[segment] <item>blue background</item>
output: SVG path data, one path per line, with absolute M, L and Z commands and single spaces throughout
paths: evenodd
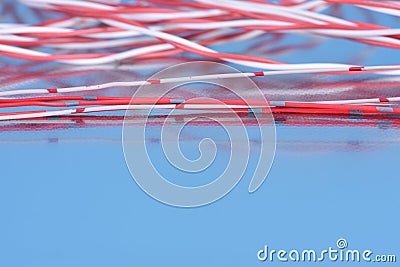
M 133 181 L 125 164 L 121 142 L 122 126 L 77 127 L 73 125 L 50 130 L 42 127 L 21 130 L 12 127 L 0 130 L 0 266 L 244 266 L 281 265 L 282 263 L 259 262 L 255 253 L 266 245 L 274 249 L 311 249 L 320 250 L 336 246 L 336 239 L 346 238 L 351 249 L 370 249 L 378 254 L 396 254 L 399 258 L 399 176 L 397 168 L 400 145 L 399 128 L 390 126 L 293 126 L 278 122 L 276 157 L 268 179 L 254 195 L 247 192 L 250 176 L 246 175 L 234 190 L 224 198 L 208 206 L 190 209 L 176 208 L 159 203 L 144 193 Z M 359 62 L 366 64 L 395 64 L 400 55 L 396 50 L 381 48 L 370 50 L 367 46 L 343 40 L 320 40 L 321 44 L 307 51 L 277 54 L 274 59 L 290 62 L 351 62 L 356 53 L 367 53 L 368 57 Z M 97 70 L 86 75 L 54 79 L 49 78 L 26 81 L 22 86 L 12 85 L 16 88 L 69 84 L 90 84 L 110 80 L 130 80 L 149 75 L 158 69 L 154 68 L 138 72 L 113 70 L 105 71 Z M 258 81 L 272 99 L 282 98 L 278 91 L 289 85 L 294 91 L 302 79 L 311 84 L 336 78 L 322 76 L 317 78 L 305 75 L 300 77 L 274 79 Z M 373 97 L 395 95 L 395 88 L 380 88 L 363 92 L 362 85 L 340 95 L 330 88 L 324 98 L 355 98 L 361 96 Z M 196 138 L 182 142 L 184 150 L 195 156 L 197 143 Z M 2 57 L 2 66 L 18 68 L 22 62 Z M 304 37 L 288 36 L 279 45 L 288 45 L 303 41 Z M 395 18 L 376 16 L 382 24 L 399 25 Z M 299 89 L 300 95 L 287 96 L 311 100 L 315 95 Z M 364 14 L 349 8 L 344 11 L 355 19 L 362 19 Z M 341 266 L 344 264 L 325 262 L 322 266 Z M 50 64 L 38 64 L 36 68 L 46 70 Z M 116 89 L 110 92 L 128 95 L 131 93 Z M 286 263 L 286 265 L 304 266 L 304 263 Z M 347 265 L 362 266 L 366 263 L 351 263 Z M 12 19 L 4 16 L 2 22 L 8 22 Z M 231 51 L 232 47 L 223 47 L 222 50 Z M 154 152 L 159 144 L 153 142 Z M 347 77 L 351 81 L 361 77 Z M 268 83 L 274 84 L 274 88 L 268 88 Z M 253 44 L 246 44 L 244 51 Z M 211 136 L 215 133 L 207 127 Z

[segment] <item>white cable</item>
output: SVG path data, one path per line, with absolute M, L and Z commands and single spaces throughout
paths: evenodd
M 79 7 L 83 7 L 97 9 L 109 10 L 113 10 L 117 9 L 108 5 L 93 2 L 85 1 L 65 0 L 20 0 L 23 2 L 28 5 L 39 7 L 53 7 L 53 5 L 66 5 Z
M 249 11 L 257 13 L 265 14 L 270 15 L 278 15 L 294 19 L 311 23 L 316 24 L 322 25 L 326 24 L 325 22 L 318 20 L 310 18 L 305 17 L 300 15 L 288 12 L 286 11 L 288 10 L 283 10 L 277 9 L 271 6 L 266 7 L 265 5 L 261 5 L 253 6 L 244 5 L 238 1 L 229 1 L 221 0 L 217 1 L 209 0 L 195 0 L 198 2 L 214 5 L 222 6 L 226 6 L 226 7 L 245 11 Z
M 149 29 L 143 28 L 125 23 L 108 19 L 104 19 L 103 22 L 109 25 L 116 27 L 124 28 L 128 30 L 132 30 L 143 33 L 143 34 L 157 37 L 175 42 L 203 51 L 211 53 L 217 53 L 216 51 L 192 42 L 188 40 L 169 34 L 162 32 L 156 31 Z M 282 70 L 309 69 L 318 69 L 323 68 L 346 67 L 350 67 L 350 65 L 344 64 L 320 63 L 314 64 L 273 64 L 254 62 L 242 60 L 238 60 L 224 59 L 224 60 L 241 65 L 246 66 L 252 67 L 260 69 L 273 70 Z
M 154 40 L 151 38 L 143 37 L 141 38 L 117 39 L 115 40 L 103 40 L 91 42 L 83 43 L 75 43 L 55 44 L 51 44 L 45 45 L 49 47 L 50 47 L 66 49 L 75 49 L 79 50 L 86 49 L 93 49 L 114 48 L 120 46 L 138 44 L 151 41 Z
M 20 36 L 12 35 L 1 35 L 0 33 L 0 40 L 13 41 L 25 42 L 28 41 L 34 41 L 38 39 L 31 37 Z
M 71 29 L 62 28 L 54 27 L 34 26 L 27 26 L 19 24 L 17 24 L 11 25 L 7 24 L 7 27 L 2 27 L 6 25 L 0 25 L 1 29 L 0 30 L 0 34 L 11 34 L 32 33 L 44 33 L 63 32 L 61 33 L 67 32 L 71 32 L 75 30 Z
M 175 23 L 163 26 L 153 27 L 148 27 L 155 30 L 167 30 L 183 28 L 190 29 L 212 29 L 227 28 L 231 28 L 251 26 L 290 26 L 294 23 L 271 20 L 246 20 L 236 20 L 230 21 L 212 22 L 206 23 L 208 22 L 196 23 Z
M 291 7 L 293 9 L 297 9 L 308 10 L 319 7 L 319 6 L 323 6 L 325 7 L 329 6 L 325 1 L 317 0 L 312 0 L 314 1 L 310 1 L 298 4 Z
M 356 5 L 359 7 L 376 12 L 381 13 L 387 14 L 395 16 L 400 16 L 400 10 L 385 8 L 379 7 L 375 7 L 360 5 Z
M 393 35 L 399 35 L 400 33 L 400 29 L 393 29 L 371 30 L 341 30 L 327 29 L 321 30 L 315 29 L 311 29 L 309 30 L 301 30 L 311 33 L 316 33 L 321 35 L 330 36 L 340 37 L 353 38 L 363 38 Z M 281 31 L 284 32 L 286 31 Z M 388 38 L 391 39 L 393 38 Z
M 90 91 L 101 90 L 114 87 L 132 87 L 152 84 L 148 81 L 134 81 L 132 82 L 113 82 L 101 84 L 73 87 L 57 88 L 57 93 L 87 92 Z M 167 78 L 160 79 L 160 83 L 167 83 L 188 82 L 201 81 L 213 79 L 222 79 L 246 77 L 253 77 L 256 75 L 252 72 L 247 73 L 234 73 L 216 74 L 192 76 L 185 77 Z M 350 70 L 345 67 L 339 67 L 335 68 L 330 68 L 311 69 L 293 70 L 272 71 L 263 72 L 263 76 L 289 75 L 290 74 L 305 74 L 329 72 L 346 72 Z M 50 93 L 47 89 L 23 89 L 21 90 L 12 90 L 0 92 L 0 97 L 9 96 L 23 95 L 44 94 Z M 400 65 L 395 65 L 391 66 L 370 66 L 362 68 L 365 70 L 382 70 L 387 71 L 400 69 Z
M 134 20 L 141 21 L 149 21 L 164 20 L 173 19 L 180 18 L 178 19 L 187 18 L 200 18 L 217 16 L 227 14 L 227 12 L 221 10 L 215 9 L 212 9 L 208 10 L 193 11 L 189 11 L 181 12 L 183 11 L 178 11 L 171 13 L 156 13 L 134 14 L 124 14 L 118 15 L 121 17 Z
M 249 11 L 257 13 L 273 15 L 278 15 L 311 23 L 319 25 L 323 25 L 327 24 L 326 22 L 338 23 L 343 25 L 354 26 L 355 24 L 346 20 L 322 14 L 311 12 L 306 10 L 296 9 L 292 8 L 273 5 L 269 5 L 251 2 L 224 0 L 215 1 L 213 0 L 195 0 L 198 2 L 210 4 L 214 5 L 225 6 L 230 8 L 242 10 Z

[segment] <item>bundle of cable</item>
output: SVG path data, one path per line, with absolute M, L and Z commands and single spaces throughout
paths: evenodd
M 372 65 L 362 66 L 358 64 L 315 62 L 311 63 L 281 62 L 261 55 L 279 53 L 279 49 L 265 51 L 266 38 L 270 38 L 268 44 L 278 43 L 282 36 L 294 34 L 309 37 L 313 40 L 342 39 L 375 47 L 383 47 L 394 51 L 400 48 L 400 29 L 376 24 L 373 19 L 369 22 L 346 19 L 339 8 L 346 6 L 371 14 L 384 14 L 395 19 L 400 16 L 400 5 L 395 1 L 341 0 L 320 0 L 306 1 L 298 0 L 266 1 L 258 0 L 244 1 L 222 0 L 218 1 L 204 0 L 188 1 L 178 0 L 164 1 L 156 0 L 138 1 L 129 4 L 110 1 L 20 0 L 32 11 L 38 12 L 39 23 L 0 23 L 0 55 L 4 62 L 17 59 L 26 62 L 43 62 L 35 64 L 46 64 L 91 66 L 88 70 L 100 67 L 116 67 L 140 64 L 144 60 L 157 60 L 166 63 L 185 58 L 227 63 L 242 69 L 244 73 L 215 73 L 208 75 L 196 75 L 125 81 L 112 80 L 104 83 L 45 88 L 12 88 L 3 85 L 0 91 L 0 121 L 31 119 L 58 116 L 80 116 L 86 113 L 149 109 L 176 109 L 192 111 L 229 111 L 246 112 L 251 108 L 260 108 L 276 114 L 298 114 L 304 116 L 313 116 L 317 114 L 324 116 L 335 114 L 339 116 L 388 116 L 394 119 L 400 114 L 400 97 L 380 95 L 366 98 L 343 99 L 339 94 L 336 99 L 308 101 L 283 97 L 269 101 L 246 101 L 235 99 L 221 99 L 210 101 L 163 97 L 156 99 L 141 97 L 132 99 L 126 96 L 102 94 L 106 89 L 118 87 L 134 87 L 173 83 L 236 78 L 264 79 L 279 75 L 363 75 L 368 74 L 395 77 L 400 74 L 400 64 L 395 61 L 388 65 Z M 251 41 L 256 43 L 252 48 L 257 51 L 239 52 L 241 44 Z M 302 49 L 294 43 L 292 49 Z M 229 47 L 229 51 L 220 47 Z M 256 40 L 262 40 L 261 45 Z

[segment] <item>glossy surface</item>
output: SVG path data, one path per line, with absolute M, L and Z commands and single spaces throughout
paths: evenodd
M 400 148 L 398 118 L 369 123 L 367 119 L 337 119 L 319 124 L 317 119 L 311 121 L 300 117 L 295 119 L 281 118 L 277 122 L 277 148 L 275 161 L 267 180 L 255 194 L 248 194 L 247 189 L 250 178 L 248 173 L 231 193 L 216 203 L 201 208 L 189 209 L 175 208 L 161 204 L 148 196 L 134 183 L 126 167 L 122 151 L 120 120 L 111 121 L 106 125 L 91 126 L 90 121 L 78 120 L 60 123 L 55 119 L 42 124 L 27 124 L 1 123 L 0 128 L 0 266 L 258 266 L 284 263 L 258 262 L 257 251 L 267 245 L 275 249 L 323 249 L 336 246 L 336 240 L 343 237 L 353 249 L 370 249 L 378 253 L 397 254 L 399 258 L 399 175 L 397 170 Z M 304 100 L 391 96 L 398 95 L 398 77 L 366 76 L 303 76 L 261 79 L 257 81 L 269 99 Z M 114 80 L 130 80 L 148 76 L 164 67 L 184 60 L 178 59 L 174 62 L 142 62 L 136 65 L 102 70 L 93 68 L 79 69 L 47 64 L 30 65 L 1 57 L 2 88 L 19 88 L 92 84 Z M 288 54 L 266 55 L 278 60 L 294 62 L 328 61 L 361 64 L 387 64 L 400 57 L 399 51 L 381 48 L 370 51 L 367 46 L 341 40 L 323 42 L 315 48 Z M 182 143 L 182 148 L 189 158 L 198 156 L 197 144 L 200 137 L 219 136 L 217 127 L 209 126 L 187 126 Z M 205 89 L 189 92 L 179 92 L 183 96 L 208 94 L 222 97 L 224 93 Z M 132 91 L 117 89 L 107 90 L 107 94 L 130 95 Z M 160 145 L 156 136 L 149 147 L 155 154 Z M 280 44 L 292 45 L 297 39 L 291 35 Z M 201 176 L 193 183 L 210 181 L 210 175 Z M 341 266 L 342 263 L 326 261 L 322 266 Z M 392 18 L 377 16 L 385 23 L 396 23 Z M 252 145 L 257 147 L 257 136 L 249 135 Z M 303 263 L 285 263 L 291 266 L 301 266 Z M 365 263 L 350 263 L 356 267 Z M 155 133 L 159 130 L 157 124 L 153 128 Z M 223 165 L 223 157 L 216 163 Z M 346 49 L 336 49 L 343 45 Z

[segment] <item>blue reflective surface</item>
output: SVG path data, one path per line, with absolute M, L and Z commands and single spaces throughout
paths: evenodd
M 124 161 L 120 140 L 120 129 L 99 128 L 36 132 L 2 133 L 1 156 L 2 162 L 1 197 L 2 222 L 1 261 L 4 266 L 83 266 L 88 265 L 155 266 L 162 265 L 191 266 L 257 265 L 256 252 L 266 244 L 277 249 L 323 249 L 334 244 L 339 237 L 345 237 L 352 248 L 367 249 L 383 253 L 398 253 L 398 185 L 398 175 L 394 169 L 399 149 L 398 129 L 388 129 L 353 127 L 299 127 L 277 126 L 278 140 L 276 158 L 268 179 L 256 193 L 248 194 L 249 175 L 245 176 L 236 188 L 220 201 L 202 208 L 186 209 L 169 207 L 154 200 L 141 191 L 131 178 Z M 194 145 L 189 142 L 182 142 L 183 149 Z
M 257 260 L 257 251 L 267 245 L 274 249 L 311 249 L 320 250 L 336 246 L 337 238 L 346 238 L 351 249 L 369 249 L 378 254 L 395 254 L 400 258 L 399 239 L 400 209 L 398 170 L 400 143 L 399 127 L 392 123 L 379 123 L 365 126 L 343 125 L 298 126 L 277 122 L 277 149 L 274 164 L 266 181 L 256 193 L 250 195 L 247 190 L 251 178 L 248 172 L 230 194 L 210 206 L 192 209 L 175 208 L 160 203 L 146 195 L 133 181 L 125 164 L 121 142 L 122 126 L 91 126 L 78 121 L 57 127 L 2 124 L 0 134 L 0 158 L 1 162 L 0 195 L 0 266 L 257 266 L 280 265 L 303 266 L 303 263 L 261 262 Z M 285 96 L 295 99 L 370 97 L 396 95 L 398 82 L 395 78 L 383 88 L 381 80 L 366 80 L 364 84 L 352 83 L 365 78 L 355 77 L 345 78 L 346 85 L 327 77 L 309 77 L 302 76 L 257 81 L 271 99 L 281 99 Z M 12 88 L 73 84 L 92 84 L 111 80 L 130 80 L 150 75 L 161 66 L 139 71 L 97 70 L 65 77 L 22 80 L 20 84 L 10 83 Z M 366 46 L 343 41 L 328 41 L 306 53 L 293 53 L 277 56 L 276 59 L 292 62 L 327 61 L 342 62 L 351 59 L 355 52 Z M 380 48 L 370 52 L 361 62 L 365 64 L 391 64 L 400 51 Z M 202 128 L 188 126 L 187 138 L 182 143 L 182 149 L 188 153 L 188 157 L 196 157 L 199 132 Z M 332 84 L 330 88 L 306 88 L 301 84 L 303 77 L 309 86 L 322 81 Z M 307 266 L 342 266 L 344 263 L 327 261 L 323 263 L 307 263 Z M 19 68 L 15 61 L 0 58 L 3 66 Z M 130 91 L 115 89 L 109 94 L 131 95 Z M 149 146 L 156 154 L 159 144 L 156 138 Z M 346 51 L 335 51 L 338 43 L 348 45 Z M 386 16 L 381 16 L 382 22 L 394 25 L 394 21 Z M 211 136 L 218 132 L 210 126 L 203 128 Z M 36 70 L 47 70 L 48 66 L 38 64 Z M 251 136 L 251 143 L 256 146 L 258 137 Z M 349 263 L 350 266 L 365 266 L 365 263 Z M 218 96 L 220 92 L 206 92 L 197 92 L 197 94 L 209 93 Z M 200 178 L 205 182 L 211 179 L 209 175 Z M 287 44 L 293 43 L 293 37 L 288 37 Z M 33 70 L 20 68 L 28 74 Z M 371 85 L 366 91 L 365 84 Z M 68 69 L 60 67 L 60 72 Z

